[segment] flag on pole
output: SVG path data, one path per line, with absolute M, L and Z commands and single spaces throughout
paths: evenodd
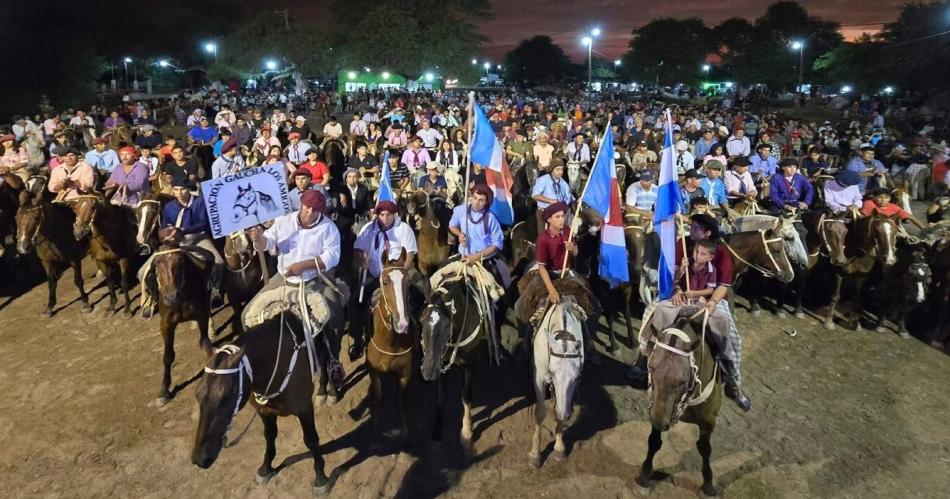
M 388 161 L 390 152 L 387 150 L 384 155 L 379 190 L 378 188 L 377 204 L 383 201 L 391 201 L 395 202 L 395 197 L 391 187 L 389 165 Z
M 588 181 L 580 200 L 599 213 L 604 220 L 600 233 L 601 237 L 599 275 L 613 287 L 629 281 L 629 276 L 624 231 L 623 215 L 619 183 L 616 177 L 616 169 L 614 165 L 614 150 L 612 136 L 609 129 L 605 134 L 597 153 Z
M 655 206 L 655 215 L 654 222 L 656 231 L 659 236 L 661 249 L 658 270 L 659 300 L 665 300 L 671 298 L 674 288 L 674 270 L 677 263 L 675 259 L 676 231 L 676 220 L 680 212 L 679 206 L 677 177 L 675 171 L 670 110 L 666 110 L 666 130 L 663 148 L 661 154 L 658 187 L 658 194 Z
M 513 184 L 513 179 L 506 158 L 505 151 L 495 134 L 489 121 L 479 106 L 472 104 L 475 126 L 470 151 L 470 158 L 472 162 L 480 164 L 485 170 L 487 186 L 493 190 L 494 200 L 491 209 L 502 225 L 513 225 L 514 217 L 511 192 Z

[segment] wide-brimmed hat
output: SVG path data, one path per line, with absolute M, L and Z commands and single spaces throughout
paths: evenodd
M 852 186 L 860 184 L 861 179 L 860 175 L 856 172 L 848 170 L 841 170 L 836 173 L 835 180 L 843 186 Z

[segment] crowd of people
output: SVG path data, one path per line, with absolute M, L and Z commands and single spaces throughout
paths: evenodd
M 950 205 L 946 196 L 949 182 L 946 113 L 917 114 L 886 98 L 870 98 L 846 107 L 838 119 L 817 122 L 731 105 L 732 99 L 716 104 L 669 106 L 646 96 L 621 93 L 541 95 L 527 91 L 478 92 L 476 103 L 486 114 L 516 177 L 523 176 L 529 189 L 515 193 L 519 223 L 532 216 L 537 222 L 536 272 L 530 276 L 511 276 L 509 232 L 491 210 L 495 193 L 486 183 L 486 166 L 469 162 L 468 96 L 459 92 L 360 91 L 355 93 L 245 92 L 207 89 L 186 94 L 163 106 L 163 123 L 156 122 L 152 105 L 130 101 L 106 113 L 100 108 L 52 113 L 41 122 L 15 115 L 12 128 L 0 138 L 0 174 L 12 174 L 28 182 L 34 175 L 48 176 L 47 188 L 60 202 L 102 191 L 109 203 L 134 206 L 144 199 L 163 196 L 161 227 L 214 255 L 212 294 L 220 297 L 221 247 L 212 241 L 199 182 L 263 165 L 280 164 L 286 173 L 293 212 L 249 233 L 256 248 L 276 254 L 279 277 L 302 280 L 321 293 L 319 275 L 332 275 L 335 267 L 347 266 L 378 280 L 384 257 L 395 260 L 404 251 L 406 267 L 413 267 L 418 248 L 414 228 L 402 205 L 418 190 L 452 211 L 448 223 L 454 252 L 465 263 L 484 266 L 502 287 L 509 288 L 514 277 L 535 279 L 552 304 L 562 300 L 555 281 L 566 276 L 581 256 L 568 233 L 583 185 L 605 134 L 611 134 L 628 224 L 648 227 L 654 216 L 659 165 L 667 142 L 676 172 L 682 220 L 689 223 L 686 253 L 677 244 L 678 285 L 669 305 L 708 308 L 726 341 L 720 354 L 728 395 L 747 411 L 752 405 L 740 382 L 741 339 L 728 301 L 734 259 L 718 237 L 738 215 L 753 213 L 792 216 L 814 208 L 837 214 L 896 216 L 921 227 L 945 221 Z M 385 169 L 397 200 L 375 202 Z M 924 217 L 915 217 L 906 201 L 931 201 Z M 645 361 L 642 357 L 629 373 L 634 378 L 645 377 Z M 360 356 L 366 339 L 358 333 L 350 356 Z M 176 137 L 174 124 L 183 124 L 187 131 Z M 140 251 L 147 255 L 155 249 L 145 244 Z

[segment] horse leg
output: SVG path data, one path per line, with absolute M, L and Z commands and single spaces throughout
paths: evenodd
M 535 404 L 534 409 L 535 423 L 532 438 L 532 445 L 529 454 L 529 462 L 530 466 L 537 469 L 541 467 L 540 445 L 542 425 L 546 417 L 546 406 L 545 395 L 546 385 L 543 379 L 539 379 L 535 374 L 534 381 Z
M 463 448 L 467 451 L 471 450 L 472 446 L 472 411 L 473 373 L 474 367 L 464 367 L 464 383 L 462 393 L 462 403 L 463 407 L 462 422 L 462 426 L 460 432 L 460 442 Z
M 906 327 L 905 320 L 907 313 L 908 305 L 906 301 L 903 300 L 898 304 L 897 308 L 895 320 L 897 327 L 898 334 L 904 339 L 910 338 L 910 334 Z
M 446 390 L 444 382 L 444 376 L 439 376 L 437 383 L 437 389 L 436 412 L 432 433 L 430 438 L 434 442 L 442 442 L 443 420 L 443 412 L 446 395 Z
M 636 480 L 637 483 L 642 487 L 650 487 L 650 480 L 653 474 L 653 460 L 656 453 L 658 452 L 662 445 L 662 436 L 660 431 L 654 427 L 651 430 L 648 441 L 648 453 L 645 460 L 642 465 L 640 474 Z
M 256 481 L 258 485 L 266 485 L 276 474 L 276 470 L 271 466 L 276 455 L 276 438 L 278 433 L 277 414 L 260 414 L 261 419 L 264 426 L 265 450 L 263 462 L 257 471 Z
M 836 327 L 834 320 L 835 310 L 840 300 L 842 284 L 843 282 L 843 275 L 839 272 L 835 272 L 834 277 L 835 284 L 834 282 L 828 314 L 824 322 L 824 327 L 829 330 L 834 330 Z
M 701 488 L 703 494 L 710 496 L 714 496 L 718 495 L 718 491 L 713 483 L 713 474 L 710 463 L 710 458 L 712 449 L 710 440 L 713 429 L 700 425 L 700 437 L 696 444 L 697 449 L 702 457 L 702 468 L 703 484 Z
M 625 325 L 627 336 L 628 345 L 633 345 L 635 341 L 634 328 L 632 322 L 632 314 L 631 301 L 633 297 L 632 287 L 628 286 L 624 298 L 624 313 Z
M 855 292 L 854 299 L 854 309 L 853 313 L 856 324 L 855 329 L 857 331 L 863 331 L 863 327 L 861 323 L 862 313 L 862 293 L 866 279 L 866 275 L 855 274 L 854 281 Z
M 305 404 L 306 406 L 302 412 L 297 415 L 303 433 L 304 441 L 313 458 L 315 477 L 313 483 L 313 489 L 314 495 L 319 497 L 326 496 L 330 490 L 329 478 L 325 475 L 325 462 L 319 450 L 319 437 L 314 420 L 314 407 L 310 404 Z
M 125 301 L 125 304 L 123 314 L 125 318 L 130 318 L 133 316 L 131 308 L 131 300 L 129 292 L 129 261 L 127 258 L 119 259 L 120 278 L 120 282 Z
M 97 267 L 102 272 L 105 277 L 107 287 L 109 295 L 109 305 L 107 309 L 108 312 L 114 312 L 117 304 L 116 288 L 111 267 L 111 266 L 104 262 L 97 261 Z
M 370 388 L 372 400 L 370 406 L 371 414 L 370 414 L 373 426 L 374 434 L 373 438 L 374 442 L 371 447 L 371 452 L 378 452 L 379 448 L 379 441 L 381 433 L 381 414 L 383 393 L 382 380 L 380 375 L 373 368 L 368 366 L 370 379 Z
M 566 451 L 566 447 L 563 439 L 563 435 L 567 426 L 567 421 L 562 421 L 558 419 L 556 422 L 554 450 L 552 457 L 556 460 L 561 461 L 565 460 L 567 456 Z
M 760 291 L 759 281 L 757 276 L 748 276 L 753 277 L 747 281 L 749 281 L 749 285 L 753 287 L 752 294 L 750 301 L 750 312 L 753 317 L 761 317 L 761 307 L 760 300 L 762 299 Z
M 80 292 L 80 300 L 83 305 L 81 312 L 84 313 L 90 313 L 93 309 L 91 305 L 87 294 L 84 289 L 84 284 L 81 272 L 81 259 L 76 259 L 71 264 L 73 271 L 73 276 L 74 284 Z M 54 302 L 55 300 L 55 289 L 54 291 Z
M 398 378 L 398 409 L 400 414 L 401 424 L 401 452 L 406 452 L 408 441 L 408 420 L 409 416 L 408 411 L 408 387 L 411 380 L 412 368 L 411 363 L 407 372 Z
M 169 324 L 166 318 L 162 317 L 160 328 L 164 345 L 163 364 L 163 374 L 160 395 L 160 403 L 166 403 L 171 400 L 170 388 L 171 382 L 171 367 L 175 359 L 174 341 L 177 324 Z
M 43 317 L 48 318 L 53 315 L 53 310 L 56 304 L 56 296 L 58 277 L 59 277 L 52 265 L 49 265 L 46 271 L 48 288 L 48 301 L 46 309 L 42 313 Z
M 616 334 L 614 329 L 614 325 L 616 320 L 617 314 L 616 310 L 611 310 L 611 312 L 607 314 L 608 319 L 607 322 L 607 326 L 609 342 L 608 348 L 610 353 L 614 354 L 618 353 L 620 349 L 616 339 Z M 591 333 L 591 340 L 592 342 L 595 335 L 596 328 Z
M 802 304 L 808 274 L 808 270 L 802 270 L 800 274 L 796 274 L 796 281 L 793 285 L 795 295 L 794 298 L 795 307 L 793 313 L 795 317 L 801 319 L 806 318 Z

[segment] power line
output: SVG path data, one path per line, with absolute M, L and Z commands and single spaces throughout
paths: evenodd
M 944 35 L 950 34 L 950 30 L 914 39 L 891 44 L 888 46 L 893 47 L 898 46 L 923 40 L 933 38 Z

